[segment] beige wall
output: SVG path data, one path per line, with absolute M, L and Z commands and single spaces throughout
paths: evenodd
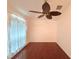
M 57 22 L 57 35 L 58 37 L 57 42 L 60 46 L 68 55 L 69 56 L 71 56 L 71 35 L 70 37 L 71 30 L 71 26 L 69 25 L 71 25 L 70 21 L 71 23 L 70 15 L 70 11 L 71 13 L 70 8 L 70 6 L 66 11 L 65 9 L 65 13 L 63 13 L 59 20 Z
M 55 21 L 44 19 L 46 18 L 37 19 L 39 18 L 26 17 L 26 19 L 28 23 L 28 27 L 27 40 L 30 42 L 56 42 L 57 38 L 56 40 L 57 36 L 56 38 L 57 32 L 57 25 Z

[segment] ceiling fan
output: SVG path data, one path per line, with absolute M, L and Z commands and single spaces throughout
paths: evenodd
M 49 3 L 45 0 L 44 4 L 42 5 L 42 9 L 43 11 L 42 12 L 36 11 L 29 10 L 31 11 L 28 12 L 38 13 L 42 15 L 38 16 L 38 18 L 42 18 L 40 17 L 46 16 L 47 19 L 52 19 L 52 16 L 58 16 L 62 14 L 61 12 L 57 11 L 50 11 L 51 8 L 50 7 Z M 58 5 L 56 9 L 59 10 L 62 8 L 62 5 Z

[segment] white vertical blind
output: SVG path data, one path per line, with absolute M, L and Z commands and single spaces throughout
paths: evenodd
M 8 52 L 8 55 L 11 55 L 16 53 L 16 51 L 17 51 L 24 46 L 25 46 L 26 40 L 26 27 L 27 27 L 25 23 L 19 18 L 14 16 L 12 16 L 10 23 L 8 25 L 8 50 L 7 48 Z

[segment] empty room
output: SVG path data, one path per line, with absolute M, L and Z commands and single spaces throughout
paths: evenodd
M 8 14 L 7 12 L 8 18 L 7 22 L 8 32 L 7 30 L 8 34 L 8 38 L 7 51 L 7 58 L 10 59 L 71 59 L 71 0 L 7 0 L 7 8 L 8 6 L 7 10 Z

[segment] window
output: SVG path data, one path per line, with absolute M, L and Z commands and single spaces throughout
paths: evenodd
M 25 46 L 26 42 L 26 29 L 27 31 L 26 25 L 24 21 L 25 20 L 13 14 L 10 16 L 12 16 L 9 24 L 8 25 L 8 50 L 7 48 L 8 52 L 7 51 L 8 55 L 8 56 L 12 56 L 13 55 L 23 47 Z

